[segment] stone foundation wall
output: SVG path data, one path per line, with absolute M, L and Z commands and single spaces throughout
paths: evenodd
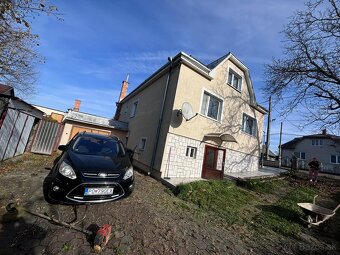
M 161 166 L 162 178 L 167 177 L 194 178 L 200 178 L 202 173 L 202 167 L 205 147 L 206 143 L 185 137 L 169 133 L 168 133 Z M 259 158 L 257 156 L 249 155 L 239 152 L 227 149 L 226 148 L 226 153 L 224 169 L 224 173 L 233 172 L 258 171 L 258 162 Z M 191 158 L 186 156 L 187 146 L 197 147 L 196 158 Z
M 258 170 L 259 162 L 259 157 L 252 155 L 250 155 L 235 151 L 227 149 L 226 152 L 225 162 L 224 169 L 224 173 L 232 173 L 243 172 L 256 171 Z
M 164 152 L 162 165 L 161 169 L 162 173 L 162 177 L 186 177 L 197 178 L 201 177 L 202 169 L 202 165 L 204 153 L 204 148 L 205 144 L 199 141 L 169 133 L 167 139 Z M 192 158 L 186 156 L 187 146 L 197 147 L 196 159 Z

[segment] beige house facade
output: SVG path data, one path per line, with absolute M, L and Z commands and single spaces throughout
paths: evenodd
M 127 147 L 135 151 L 133 163 L 139 168 L 161 178 L 174 177 L 220 179 L 229 172 L 235 172 L 254 171 L 258 170 L 264 117 L 266 109 L 257 104 L 248 69 L 233 54 L 229 53 L 209 65 L 205 65 L 187 54 L 180 52 L 127 96 L 119 102 L 117 120 L 128 123 L 129 129 L 127 136 Z

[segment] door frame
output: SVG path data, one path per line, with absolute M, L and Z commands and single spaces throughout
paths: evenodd
M 223 179 L 224 175 L 224 169 L 226 153 L 226 149 L 210 145 L 205 145 L 204 150 L 204 154 L 202 166 L 202 170 L 201 177 L 205 179 L 206 173 L 207 170 L 205 166 L 207 154 L 207 149 L 213 149 L 214 151 L 214 165 L 216 165 L 218 153 L 219 149 L 221 151 L 223 151 L 222 171 L 214 169 L 213 171 L 217 171 L 221 172 L 220 174 L 220 178 L 218 179 Z

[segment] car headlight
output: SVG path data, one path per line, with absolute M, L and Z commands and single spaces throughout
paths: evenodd
M 72 179 L 76 179 L 77 177 L 72 167 L 66 163 L 64 162 L 62 162 L 59 168 L 59 173 L 68 178 Z
M 129 167 L 127 171 L 126 171 L 124 176 L 123 179 L 124 180 L 126 180 L 132 177 L 133 175 L 133 167 L 131 167 L 133 166 Z

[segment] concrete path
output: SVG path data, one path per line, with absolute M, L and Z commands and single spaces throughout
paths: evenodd
M 282 173 L 287 172 L 287 170 L 278 168 L 264 166 L 261 170 L 260 168 L 259 171 L 248 172 L 232 173 L 226 173 L 225 176 L 226 178 L 237 179 L 244 179 L 261 178 L 274 177 L 278 176 Z

